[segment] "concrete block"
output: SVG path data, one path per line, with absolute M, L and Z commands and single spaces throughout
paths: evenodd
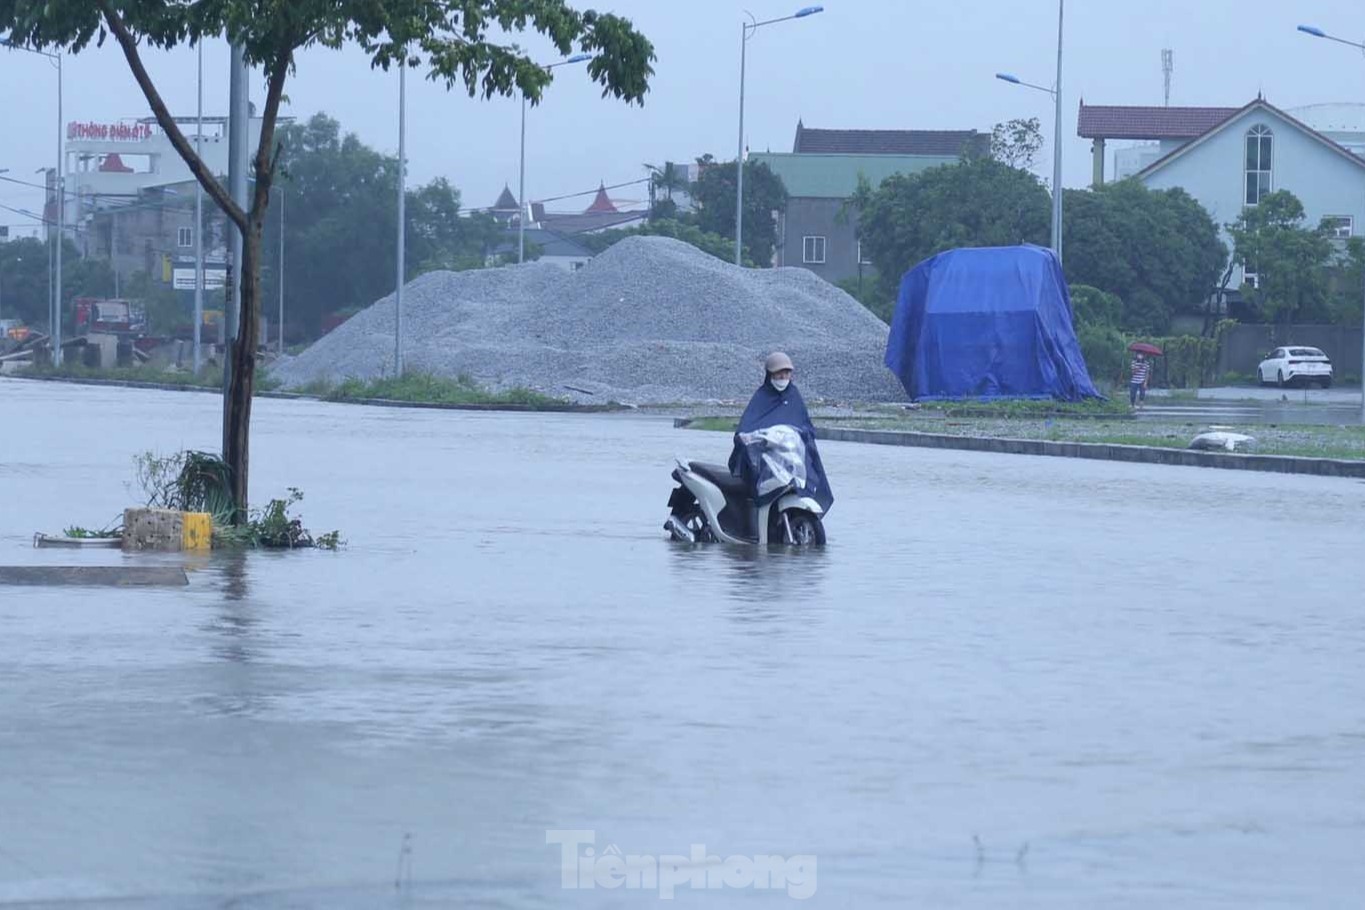
M 212 528 L 211 517 L 204 513 L 185 513 L 180 511 L 144 508 L 125 509 L 124 522 L 123 549 L 128 550 L 147 550 L 175 552 L 184 550 L 195 551 L 208 550 L 211 545 Z
M 150 566 L 0 566 L 0 585 L 53 587 L 58 586 L 140 587 L 187 586 L 188 579 L 183 568 Z
M 183 538 L 183 513 L 178 511 L 144 508 L 125 509 L 123 542 L 124 550 L 177 551 L 181 549 Z

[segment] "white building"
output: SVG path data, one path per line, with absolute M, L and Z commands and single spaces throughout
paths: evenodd
M 1094 140 L 1095 183 L 1104 183 L 1105 145 L 1111 139 L 1146 139 L 1152 144 L 1134 149 L 1121 163 L 1133 173 L 1116 172 L 1114 178 L 1133 177 L 1152 189 L 1182 188 L 1202 204 L 1220 228 L 1237 220 L 1244 208 L 1257 204 L 1262 197 L 1277 190 L 1288 190 L 1301 200 L 1309 226 L 1329 220 L 1342 240 L 1365 230 L 1365 156 L 1355 151 L 1365 152 L 1365 107 L 1350 105 L 1317 105 L 1299 110 L 1323 128 L 1315 127 L 1259 98 L 1241 108 L 1082 107 L 1078 133 Z M 1232 286 L 1241 285 L 1243 276 L 1235 273 Z
M 1365 157 L 1365 104 L 1333 102 L 1316 104 L 1286 109 L 1287 113 L 1302 123 L 1357 155 Z
M 137 200 L 144 190 L 193 181 L 192 173 L 154 118 L 122 119 L 107 121 L 80 121 L 67 123 L 64 147 L 66 162 L 66 222 L 80 226 L 96 209 Z M 227 117 L 204 117 L 199 152 L 213 174 L 225 175 L 228 167 Z M 193 145 L 198 121 L 193 117 L 176 117 L 176 122 Z M 254 149 L 260 138 L 261 119 L 254 117 L 250 119 L 249 146 Z M 49 220 L 55 220 L 54 194 L 49 194 Z M 291 118 L 280 118 L 281 125 Z

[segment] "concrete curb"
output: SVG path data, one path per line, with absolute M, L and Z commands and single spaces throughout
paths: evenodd
M 1159 447 L 949 435 L 916 432 L 817 427 L 819 439 L 869 444 L 1057 457 L 1064 457 L 1139 463 L 1365 479 L 1365 462 L 1322 458 L 1231 453 Z M 693 423 L 691 418 L 679 418 L 674 421 L 675 427 L 684 428 Z
M 570 413 L 611 413 L 633 410 L 625 405 L 578 405 L 565 403 L 561 405 L 498 404 L 419 402 L 385 399 L 328 399 L 313 395 L 276 391 L 255 391 L 252 397 L 266 399 L 309 400 L 335 404 L 350 404 L 380 407 L 468 411 Z M 116 387 L 163 391 L 208 393 L 222 396 L 222 389 L 213 387 L 107 379 L 37 376 L 8 375 L 2 378 L 24 381 L 60 383 L 79 385 Z

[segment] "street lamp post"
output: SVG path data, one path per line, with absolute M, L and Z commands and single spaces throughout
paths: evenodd
M 996 79 L 1046 93 L 1054 98 L 1054 134 L 1051 227 L 1051 245 L 1060 263 L 1063 253 L 1063 232 L 1062 228 L 1063 212 L 1062 180 L 1063 164 L 1062 139 L 1062 79 L 1064 0 L 1058 0 L 1058 33 L 1056 81 L 1052 88 L 1024 81 L 1009 73 L 996 73 Z
M 195 185 L 195 223 L 194 228 L 195 250 L 195 271 L 193 345 L 193 368 L 196 378 L 202 367 L 202 338 L 204 270 L 203 263 L 203 188 L 196 178 Z M 197 117 L 195 143 L 195 152 L 202 160 L 201 151 L 203 124 L 203 47 L 201 38 L 197 43 Z
M 736 266 L 742 266 L 743 262 L 742 250 L 743 208 L 744 123 L 745 93 L 745 83 L 747 56 L 747 43 L 751 35 L 758 29 L 767 25 L 802 18 L 822 12 L 824 7 L 817 5 L 802 8 L 792 15 L 761 21 L 742 22 L 741 49 L 741 68 L 739 84 L 739 102 L 738 145 L 736 161 L 736 172 L 735 261 Z
M 1327 40 L 1353 47 L 1365 52 L 1365 43 L 1344 39 L 1330 34 L 1319 28 L 1308 25 L 1299 25 L 1296 30 L 1310 36 Z M 1365 314 L 1362 318 L 1362 346 L 1361 389 L 1362 399 L 1361 408 L 1361 421 L 1365 424 Z M 1364 287 L 1361 293 L 1365 293 Z
M 280 204 L 278 265 L 277 283 L 278 287 L 278 351 L 281 356 L 285 351 L 284 331 L 285 295 L 285 211 L 286 195 L 283 186 L 279 186 Z
M 56 180 L 56 202 L 58 229 L 55 256 L 55 296 L 56 316 L 53 327 L 55 340 L 53 353 L 54 363 L 59 368 L 62 364 L 62 316 L 63 302 L 62 287 L 63 249 L 65 237 L 65 193 L 64 186 L 65 166 L 63 117 L 62 58 L 60 54 L 50 55 L 56 59 L 58 78 L 58 168 Z
M 394 378 L 400 378 L 403 372 L 402 357 L 402 303 L 404 279 L 405 241 L 405 95 L 406 50 L 404 60 L 400 63 L 399 78 L 399 137 L 398 141 L 397 256 L 395 301 Z
M 528 208 L 525 195 L 525 166 L 527 98 L 523 91 L 521 107 L 521 134 L 518 203 L 519 207 L 518 254 L 518 263 L 524 262 L 525 242 L 525 223 L 527 219 Z M 577 54 L 565 60 L 543 66 L 547 71 L 557 67 L 591 60 L 592 54 Z

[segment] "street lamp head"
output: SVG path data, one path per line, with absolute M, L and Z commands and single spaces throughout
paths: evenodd
M 795 13 L 794 18 L 801 18 L 823 12 L 824 7 L 820 5 L 804 7 Z
M 1326 33 L 1319 28 L 1313 26 L 1300 24 L 1297 28 L 1298 31 L 1316 37 L 1323 38 L 1327 37 Z
M 1019 85 L 1022 84 L 1021 80 L 1017 77 L 1011 74 L 1005 73 L 996 73 L 995 75 L 997 79 L 1013 84 Z
M 564 61 L 565 64 L 572 64 L 591 60 L 593 55 L 584 53 L 582 54 L 578 54 L 571 57 Z

